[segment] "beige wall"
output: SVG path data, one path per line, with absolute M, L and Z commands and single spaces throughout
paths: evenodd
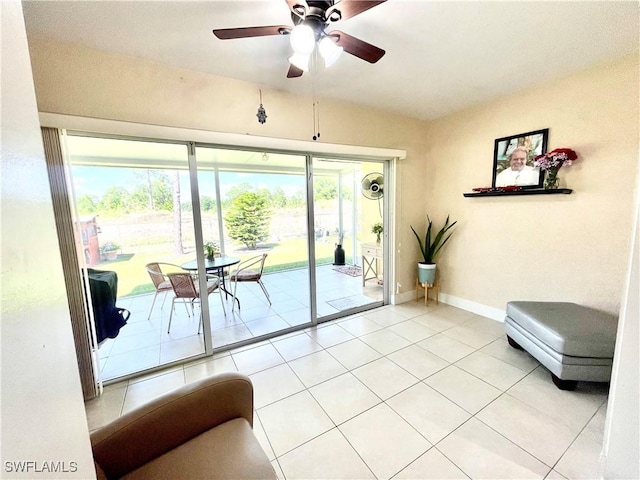
M 166 66 L 125 56 L 107 53 L 81 47 L 29 38 L 39 111 L 204 130 L 309 141 L 313 134 L 312 100 L 263 88 L 263 101 L 268 117 L 266 124 L 259 124 L 255 115 L 259 104 L 258 85 Z M 424 134 L 426 123 L 374 109 L 320 99 L 321 109 L 321 137 L 323 142 L 341 144 L 405 149 L 408 157 L 400 161 L 397 168 L 398 186 L 395 204 L 398 219 L 402 217 L 405 203 L 413 210 L 423 202 L 424 189 L 420 182 L 416 182 L 415 172 L 422 172 L 425 161 Z M 404 291 L 414 280 L 414 257 L 404 258 L 400 255 L 397 269 Z M 400 242 L 411 233 L 407 227 L 400 231 Z
M 639 81 L 637 56 L 622 60 L 500 99 L 485 106 L 467 110 L 429 124 L 425 167 L 427 211 L 440 222 L 449 214 L 460 224 L 441 260 L 443 281 L 441 288 L 454 302 L 460 299 L 503 310 L 508 300 L 572 301 L 618 314 L 626 267 L 638 155 Z M 560 186 L 574 189 L 572 195 L 517 196 L 485 198 L 465 198 L 461 195 L 474 187 L 491 185 L 494 139 L 549 127 L 549 148 L 568 147 L 578 151 L 579 161 L 560 170 Z
M 322 142 L 406 149 L 408 157 L 398 163 L 395 209 L 396 280 L 402 284 L 400 299 L 411 299 L 418 251 L 409 224 L 423 231 L 427 213 L 440 224 L 449 212 L 459 223 L 457 231 L 441 258 L 442 286 L 446 301 L 468 308 L 488 306 L 495 319 L 510 299 L 569 300 L 616 312 L 619 306 L 630 226 L 633 181 L 638 159 L 638 66 L 636 58 L 627 59 L 591 70 L 428 123 L 363 107 L 322 100 Z M 269 117 L 265 126 L 258 123 L 255 116 L 259 100 L 257 85 L 170 67 L 137 59 L 75 46 L 29 39 L 39 111 L 308 141 L 312 134 L 311 100 L 263 88 L 263 101 Z M 549 127 L 549 147 L 572 147 L 580 154 L 580 161 L 560 171 L 561 185 L 575 189 L 572 195 L 562 195 L 469 199 L 461 195 L 476 186 L 490 186 L 494 138 Z
M 21 3 L 17 1 L 1 1 L 0 16 L 2 20 L 2 59 L 3 65 L 1 83 L 2 99 L 1 216 L 1 366 L 1 425 L 0 478 L 95 478 L 83 401 L 60 256 L 31 73 Z M 46 469 L 51 466 L 57 470 L 56 474 Z M 23 462 L 20 468 L 16 462 Z
M 628 58 L 477 107 L 428 124 L 374 110 L 322 101 L 322 139 L 327 142 L 401 148 L 407 150 L 409 158 L 399 163 L 396 210 L 398 277 L 406 298 L 410 298 L 418 252 L 408 224 L 423 229 L 426 213 L 440 223 L 448 213 L 461 224 L 442 260 L 443 290 L 449 302 L 501 310 L 510 299 L 566 300 L 593 306 L 617 313 L 623 288 L 632 220 L 632 200 L 638 162 L 638 60 Z M 311 135 L 311 100 L 262 89 L 269 120 L 263 127 L 254 119 L 258 101 L 257 86 L 86 49 L 30 39 L 38 106 L 41 111 L 265 136 L 308 140 Z M 491 183 L 493 138 L 550 127 L 550 148 L 567 146 L 578 150 L 580 161 L 561 171 L 561 185 L 575 189 L 572 195 L 466 199 L 462 193 Z M 74 422 L 83 417 L 76 403 L 81 396 L 75 365 L 66 355 L 63 366 L 56 357 L 56 373 L 48 377 L 49 366 L 39 365 L 36 379 L 54 381 L 46 402 L 37 405 L 66 409 L 60 415 L 44 410 L 52 419 Z M 30 264 L 37 260 L 24 253 L 33 242 L 24 241 L 41 230 L 20 230 L 21 247 L 13 260 L 17 270 L 36 271 Z M 67 342 L 71 353 L 71 330 L 55 321 L 49 326 L 56 341 Z M 613 432 L 607 444 L 615 449 L 630 436 Z M 610 405 L 610 415 L 624 421 L 627 406 Z M 83 445 L 69 445 L 72 458 L 87 453 Z M 616 368 L 638 369 L 628 354 Z M 19 329 L 15 330 L 34 345 L 34 330 Z M 613 465 L 604 473 L 619 472 L 627 466 Z M 5 359 L 5 318 L 3 314 L 3 370 Z M 15 427 L 10 433 L 30 432 L 26 426 Z M 637 346 L 637 335 L 631 335 L 631 349 Z M 3 437 L 5 432 L 5 399 L 3 395 Z M 36 303 L 28 303 L 26 312 L 34 311 Z M 71 437 L 84 444 L 86 436 Z M 632 323 L 637 331 L 637 311 Z M 69 374 L 60 376 L 60 370 L 67 368 Z M 58 424 L 43 430 L 52 433 Z M 35 148 L 33 135 L 27 144 Z M 3 260 L 7 251 L 3 236 Z
M 304 98 L 263 88 L 259 85 L 167 66 L 126 56 L 50 41 L 43 42 L 30 38 L 29 43 L 32 60 L 39 111 L 152 124 L 300 140 L 311 140 L 313 133 L 312 98 Z M 342 103 L 320 100 L 322 142 L 395 148 L 411 147 L 414 141 L 421 139 L 421 124 L 415 120 L 373 109 L 359 108 Z M 268 117 L 264 126 L 258 123 L 256 115 L 259 104 L 259 88 L 262 88 L 263 101 Z M 310 81 L 305 76 L 297 81 Z

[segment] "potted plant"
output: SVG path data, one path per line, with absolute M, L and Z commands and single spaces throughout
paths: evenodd
M 219 247 L 217 243 L 213 241 L 211 241 L 204 244 L 204 249 L 205 255 L 208 260 L 212 260 L 217 256 L 219 256 L 220 252 L 220 251 Z
M 118 255 L 118 250 L 121 248 L 117 244 L 111 241 L 107 241 L 103 246 L 101 250 L 102 250 L 102 254 L 105 260 L 111 261 L 116 260 Z
M 453 232 L 448 232 L 458 222 L 449 223 L 449 216 L 447 216 L 444 226 L 438 232 L 435 236 L 432 234 L 433 224 L 427 215 L 428 225 L 426 231 L 424 242 L 412 226 L 410 226 L 418 242 L 423 259 L 418 264 L 418 278 L 420 283 L 433 285 L 435 281 L 436 267 L 435 261 L 442 248 L 452 236 Z
M 380 244 L 381 239 L 381 235 L 383 232 L 383 225 L 381 222 L 377 222 L 379 223 L 374 224 L 371 231 L 376 235 L 376 243 Z

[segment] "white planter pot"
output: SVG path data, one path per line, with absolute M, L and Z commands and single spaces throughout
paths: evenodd
M 436 264 L 432 264 L 418 263 L 418 279 L 421 284 L 427 283 L 425 284 L 433 285 L 435 281 L 436 269 Z

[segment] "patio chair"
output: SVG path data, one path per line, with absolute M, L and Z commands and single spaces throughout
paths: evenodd
M 235 272 L 230 275 L 230 280 L 234 282 L 232 305 L 232 312 L 235 307 L 235 302 L 238 282 L 255 282 L 259 284 L 269 303 L 271 306 L 271 301 L 269 295 L 265 286 L 261 279 L 263 272 L 265 261 L 268 254 L 262 254 L 243 261 L 238 264 Z
M 162 268 L 180 271 L 184 271 L 181 267 L 170 263 L 155 262 L 144 265 L 156 289 L 152 304 L 149 312 L 148 319 L 149 320 L 155 304 L 156 299 L 159 293 L 165 293 L 161 307 L 162 309 L 167 296 L 167 293 L 173 290 L 171 285 L 166 275 L 162 270 Z
M 172 306 L 167 333 L 170 333 L 171 322 L 176 302 L 186 303 L 190 303 L 193 311 L 193 304 L 201 302 L 200 298 L 198 282 L 197 276 L 186 272 L 184 273 L 169 273 L 167 276 L 174 292 L 174 297 L 172 301 Z M 207 277 L 207 296 L 217 289 L 219 292 L 223 311 L 226 317 L 226 310 L 224 304 L 224 300 L 220 286 L 220 281 L 218 277 L 208 274 Z M 202 308 L 200 308 L 200 319 L 198 329 L 198 335 L 203 324 L 202 312 Z

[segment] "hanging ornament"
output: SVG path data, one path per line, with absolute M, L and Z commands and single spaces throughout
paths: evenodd
M 263 106 L 262 99 L 261 88 L 260 90 L 260 105 L 259 107 L 256 115 L 258 119 L 259 123 L 263 124 L 267 122 L 266 121 L 267 117 L 266 112 Z

